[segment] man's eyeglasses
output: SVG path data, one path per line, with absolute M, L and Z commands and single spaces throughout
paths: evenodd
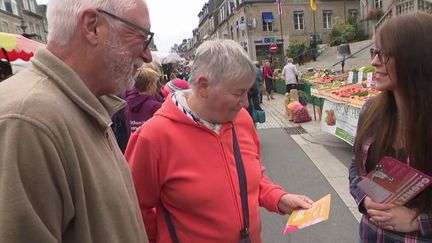
M 96 10 L 101 13 L 105 14 L 114 19 L 119 21 L 133 29 L 143 33 L 147 35 L 147 40 L 145 40 L 143 44 L 144 50 L 148 48 L 153 38 L 154 34 L 154 33 L 139 26 L 135 24 L 116 15 L 102 9 L 97 8 Z
M 371 48 L 370 51 L 370 55 L 372 60 L 374 59 L 377 54 L 379 59 L 379 60 L 384 63 L 387 63 L 389 59 L 389 56 L 387 55 L 385 55 L 381 52 L 382 50 L 378 48 Z

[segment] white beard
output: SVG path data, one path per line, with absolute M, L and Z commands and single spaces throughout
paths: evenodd
M 120 94 L 133 87 L 135 82 L 134 77 L 137 71 L 134 66 L 140 67 L 143 62 L 139 57 L 134 62 L 132 59 L 132 54 L 125 48 L 121 46 L 121 42 L 117 37 L 113 35 L 112 38 L 107 41 L 105 47 L 105 52 L 106 54 L 104 62 L 106 67 L 110 73 L 109 77 L 110 77 L 114 87 L 113 94 Z

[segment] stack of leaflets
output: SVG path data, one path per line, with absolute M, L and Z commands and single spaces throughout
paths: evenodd
M 381 203 L 392 203 L 398 205 L 403 205 L 427 187 L 432 183 L 432 177 L 421 172 L 394 158 L 385 156 L 377 165 L 374 170 L 369 173 L 366 177 L 362 176 L 357 178 L 354 183 L 367 195 L 376 202 Z

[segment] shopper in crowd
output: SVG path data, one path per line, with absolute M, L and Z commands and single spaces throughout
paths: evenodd
M 262 86 L 264 82 L 263 72 L 260 63 L 257 61 L 254 62 L 256 70 L 256 75 L 255 79 L 257 83 L 258 87 L 258 91 L 259 103 L 260 105 L 262 102 Z
M 0 82 L 9 77 L 12 76 L 13 72 L 12 71 L 12 67 L 9 61 L 10 60 L 4 60 L 0 59 Z
M 309 208 L 313 202 L 305 196 L 287 193 L 280 186 L 273 184 L 265 174 L 260 159 L 260 143 L 251 118 L 244 108 L 248 105 L 247 92 L 255 81 L 255 67 L 239 44 L 231 40 L 219 40 L 205 41 L 197 50 L 190 74 L 191 90 L 176 92 L 169 96 L 157 113 L 131 136 L 126 153 L 132 172 L 146 228 L 151 242 L 171 242 L 177 237 L 180 242 L 239 242 L 248 239 L 256 243 L 261 242 L 261 226 L 259 206 L 281 214 L 289 213 L 295 208 Z
M 262 81 L 262 75 L 258 75 L 257 73 L 255 80 L 255 82 L 248 91 L 248 95 L 247 93 L 248 99 L 248 104 L 249 102 L 247 109 L 248 112 L 252 118 L 254 123 L 258 123 L 257 117 L 253 115 L 254 112 L 252 111 L 257 110 L 262 110 L 262 108 L 260 106 L 260 98 L 259 93 L 260 95 L 258 84 L 259 83 L 257 77 L 260 76 Z
M 0 242 L 26 243 L 31 242 L 70 242 L 91 243 L 98 242 L 115 243 L 120 242 L 137 243 L 148 242 L 131 176 L 126 161 L 117 145 L 113 132 L 110 127 L 112 114 L 124 106 L 124 101 L 113 95 L 122 93 L 130 86 L 137 69 L 144 62 L 150 62 L 152 58 L 148 47 L 151 42 L 150 22 L 148 8 L 143 0 L 92 1 L 88 0 L 49 0 L 47 12 L 49 35 L 46 49 L 37 49 L 31 67 L 0 83 L 0 132 Z
M 136 129 L 153 116 L 156 111 L 161 107 L 162 103 L 156 96 L 157 92 L 157 88 L 160 75 L 153 69 L 144 65 L 138 70 L 138 74 L 135 78 L 135 82 L 133 91 L 126 92 L 126 97 L 125 118 L 127 131 L 129 137 Z
M 286 87 L 286 92 L 290 94 L 290 90 L 299 88 L 298 87 L 298 71 L 296 67 L 293 63 L 293 59 L 292 58 L 288 58 L 287 60 L 287 64 L 285 65 L 283 69 L 282 74 L 284 76 Z
M 304 65 L 304 46 L 305 45 L 301 44 L 297 47 L 297 51 L 296 55 L 298 59 L 298 62 L 299 66 Z
M 163 85 L 161 89 L 161 92 L 164 98 L 168 97 L 168 95 L 177 91 L 185 90 L 189 89 L 189 84 L 187 81 L 180 79 L 176 79 L 172 80 Z
M 350 170 L 350 185 L 351 193 L 357 202 L 359 210 L 363 215 L 360 225 L 360 236 L 361 242 L 432 242 L 432 187 L 427 188 L 404 205 L 384 204 L 374 201 L 360 190 L 354 183 L 359 175 L 365 176 L 369 172 L 374 169 L 384 156 L 391 156 L 424 173 L 432 176 L 432 151 L 430 147 L 432 140 L 432 129 L 431 125 L 432 117 L 432 70 L 431 66 L 432 60 L 432 16 L 424 13 L 413 13 L 391 18 L 377 31 L 375 43 L 376 48 L 371 49 L 372 64 L 376 69 L 376 88 L 383 92 L 363 107 L 354 147 L 354 155 Z
M 273 70 L 270 65 L 270 63 L 267 59 L 265 62 L 265 65 L 263 69 L 263 73 L 266 87 L 267 100 L 274 99 L 273 92 L 274 94 L 274 81 Z

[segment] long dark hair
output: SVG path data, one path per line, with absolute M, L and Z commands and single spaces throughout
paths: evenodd
M 382 54 L 394 59 L 398 90 L 405 105 L 405 130 L 403 136 L 405 140 L 405 150 L 411 166 L 432 176 L 432 126 L 432 79 L 432 16 L 424 13 L 411 13 L 390 19 L 377 32 L 377 40 L 381 45 Z M 396 136 L 395 131 L 398 124 L 396 102 L 392 91 L 383 91 L 370 105 L 362 119 L 358 129 L 354 151 L 358 171 L 362 166 L 362 146 L 368 137 L 373 136 L 375 140 L 369 155 L 366 167 L 368 171 L 372 169 L 392 146 Z M 417 207 L 421 210 L 432 207 L 432 188 L 430 187 L 415 197 Z

